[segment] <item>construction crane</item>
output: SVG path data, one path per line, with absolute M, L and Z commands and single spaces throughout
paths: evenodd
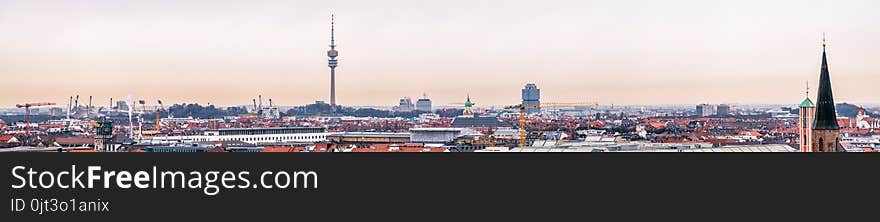
M 29 116 L 30 112 L 29 111 L 30 107 L 56 105 L 55 103 L 47 102 L 39 102 L 37 103 L 33 103 L 17 104 L 16 107 L 19 108 L 25 108 L 25 136 L 29 135 Z
M 525 147 L 526 136 L 525 123 L 525 115 L 526 117 L 525 110 L 527 108 L 540 108 L 540 105 L 536 104 L 518 104 L 516 105 L 506 106 L 505 109 L 518 109 L 519 111 L 519 147 Z
M 506 106 L 505 109 L 519 109 L 519 119 L 518 117 L 519 125 L 519 147 L 525 147 L 526 137 L 526 128 L 525 130 L 526 118 L 525 120 L 526 115 L 525 110 L 529 108 L 535 108 L 540 109 L 543 107 L 553 107 L 557 108 L 564 107 L 590 107 L 599 105 L 595 102 L 584 102 L 580 103 L 552 103 L 530 104 L 521 104 Z

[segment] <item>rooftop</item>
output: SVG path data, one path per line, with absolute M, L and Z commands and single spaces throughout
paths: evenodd
M 507 127 L 510 126 L 500 121 L 499 121 L 497 117 L 456 117 L 452 122 L 452 127 Z
M 381 132 L 343 132 L 339 133 L 334 133 L 329 136 L 353 137 L 378 137 L 385 138 L 389 137 L 402 138 L 408 138 L 410 137 L 410 133 L 401 133 Z

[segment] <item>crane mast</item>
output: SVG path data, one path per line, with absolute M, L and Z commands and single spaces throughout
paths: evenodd
M 554 103 L 532 104 L 521 104 L 506 106 L 505 109 L 519 109 L 519 116 L 518 120 L 519 124 L 519 147 L 525 147 L 526 137 L 526 131 L 525 127 L 526 121 L 526 115 L 525 110 L 528 108 L 536 108 L 541 109 L 541 107 L 590 107 L 599 105 L 595 102 L 582 102 L 578 103 Z
M 17 104 L 16 107 L 19 108 L 24 108 L 25 110 L 25 128 L 24 126 L 26 136 L 29 136 L 29 131 L 30 121 L 29 123 L 30 107 L 56 105 L 55 103 L 47 102 L 36 102 L 38 103 L 33 103 Z

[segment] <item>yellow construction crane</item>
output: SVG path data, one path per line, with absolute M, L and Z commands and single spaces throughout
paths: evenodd
M 525 123 L 525 109 L 528 108 L 540 108 L 540 105 L 536 104 L 518 104 L 516 105 L 506 106 L 505 109 L 519 109 L 519 147 L 525 147 L 526 136 Z
M 579 103 L 551 103 L 529 104 L 521 104 L 506 106 L 505 109 L 519 109 L 519 147 L 525 147 L 526 138 L 525 121 L 525 117 L 526 115 L 525 110 L 528 108 L 535 108 L 540 109 L 543 107 L 553 107 L 557 108 L 564 107 L 591 107 L 599 105 L 595 102 L 583 102 Z

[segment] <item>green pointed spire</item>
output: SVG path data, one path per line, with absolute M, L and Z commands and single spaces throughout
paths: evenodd
M 470 99 L 470 97 L 468 94 L 466 102 L 464 103 L 465 107 L 472 107 L 473 105 L 473 104 Z
M 806 97 L 805 98 L 800 105 L 801 108 L 815 107 L 814 103 L 809 99 L 809 82 L 806 82 L 806 89 L 805 93 Z
M 808 98 L 805 98 L 800 105 L 800 107 L 804 108 L 807 107 L 815 107 L 814 103 Z

